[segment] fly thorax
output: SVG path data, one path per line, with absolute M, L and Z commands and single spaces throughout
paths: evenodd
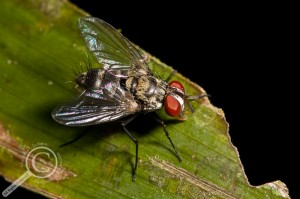
M 136 92 L 136 88 L 138 83 L 138 78 L 134 77 L 130 77 L 126 80 L 125 85 L 126 89 L 132 93 L 133 94 L 137 93 Z
M 161 108 L 166 91 L 167 86 L 165 82 L 156 78 L 152 76 L 144 75 L 145 76 L 135 77 L 131 77 L 127 79 L 126 84 L 126 88 L 139 100 L 143 102 L 145 109 L 150 111 L 152 110 L 156 110 Z

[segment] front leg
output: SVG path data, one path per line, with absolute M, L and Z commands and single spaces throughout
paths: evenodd
M 166 128 L 166 126 L 161 118 L 160 118 L 156 115 L 154 116 L 153 116 L 156 121 L 160 124 L 161 124 L 164 130 L 165 134 L 167 137 L 172 146 L 176 156 L 181 163 L 182 160 L 178 152 L 175 147 L 175 146 L 172 141 Z

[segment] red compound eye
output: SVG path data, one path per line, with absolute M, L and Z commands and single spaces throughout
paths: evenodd
M 174 80 L 175 81 L 171 81 L 169 84 L 170 88 L 171 87 L 177 88 L 181 90 L 185 93 L 185 90 L 182 84 L 178 81 Z
M 176 98 L 170 95 L 167 95 L 164 100 L 164 105 L 166 113 L 170 116 L 174 117 L 178 116 L 181 112 L 181 105 Z

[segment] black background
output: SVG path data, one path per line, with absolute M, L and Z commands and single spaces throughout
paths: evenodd
M 210 100 L 214 105 L 223 109 L 230 126 L 230 135 L 233 143 L 238 149 L 247 177 L 252 185 L 258 185 L 276 180 L 281 180 L 288 185 L 291 198 L 296 198 L 296 177 L 299 173 L 296 161 L 298 140 L 296 136 L 299 131 L 297 127 L 298 109 L 296 101 L 298 73 L 295 68 L 299 66 L 299 62 L 295 62 L 296 54 L 295 32 L 297 23 L 293 23 L 296 16 L 290 6 L 278 4 L 231 4 L 197 5 L 186 2 L 182 4 L 172 3 L 167 5 L 151 2 L 136 4 L 102 3 L 95 1 L 85 1 L 73 0 L 77 5 L 91 14 L 104 20 L 117 28 L 121 28 L 123 33 L 127 38 L 167 64 L 172 66 L 185 76 L 202 86 L 211 95 Z M 15 195 L 26 192 L 20 189 Z

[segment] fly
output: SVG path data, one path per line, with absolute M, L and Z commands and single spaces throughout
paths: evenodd
M 130 133 L 126 127 L 139 113 L 145 113 L 157 111 L 164 107 L 167 114 L 172 117 L 184 118 L 184 108 L 185 103 L 192 112 L 193 110 L 188 101 L 208 96 L 206 95 L 200 95 L 192 96 L 186 95 L 183 85 L 177 81 L 168 82 L 173 72 L 167 80 L 160 79 L 153 75 L 147 64 L 133 44 L 118 31 L 107 23 L 100 19 L 88 16 L 80 18 L 78 22 L 78 26 L 89 50 L 103 67 L 101 68 L 92 68 L 78 75 L 75 79 L 78 88 L 81 88 L 82 92 L 75 100 L 58 107 L 52 113 L 53 119 L 59 123 L 69 126 L 89 126 L 122 119 L 121 124 L 124 130 L 131 140 L 135 143 L 136 147 L 135 165 L 133 171 L 133 181 L 135 180 L 138 163 L 138 140 Z M 181 162 L 181 158 L 174 145 L 171 139 L 164 123 L 161 119 L 157 118 L 157 121 L 161 124 L 168 139 L 172 146 L 177 157 Z

